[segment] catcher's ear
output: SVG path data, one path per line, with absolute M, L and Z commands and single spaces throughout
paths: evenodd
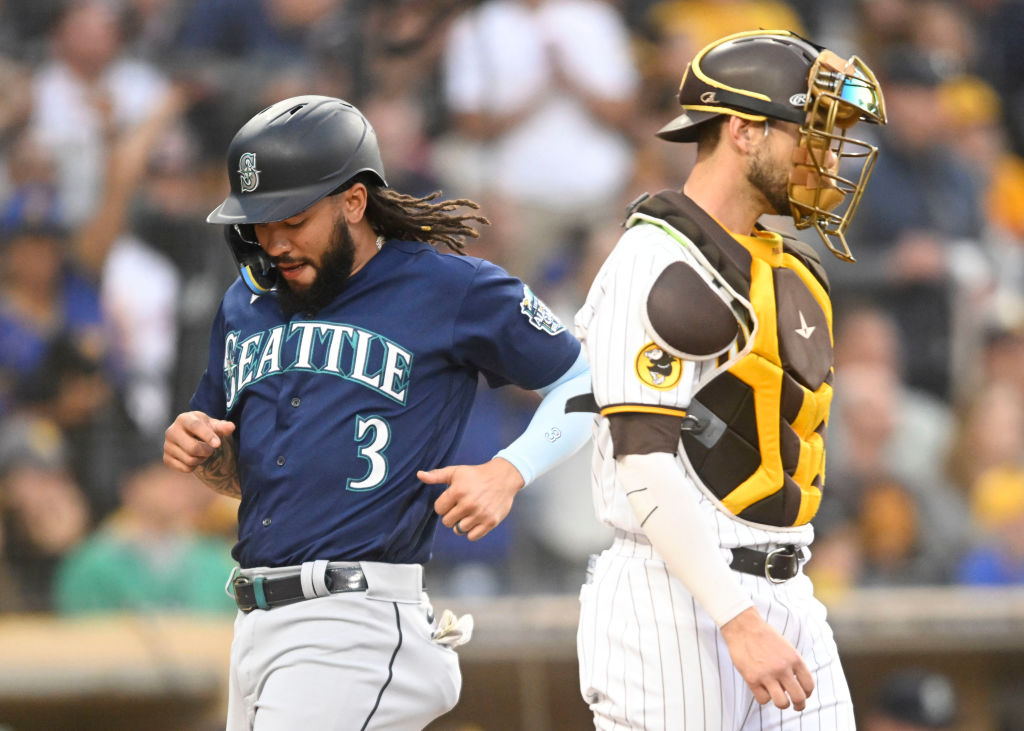
M 732 142 L 734 146 L 744 149 L 751 141 L 751 124 L 749 121 L 733 115 L 730 115 L 725 126 L 725 133 Z

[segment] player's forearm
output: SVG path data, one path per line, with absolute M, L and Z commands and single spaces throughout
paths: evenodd
M 705 524 L 691 486 L 687 484 L 672 454 L 658 452 L 649 454 L 632 454 L 617 458 L 618 476 L 644 532 L 670 571 L 691 593 L 720 628 L 753 604 L 751 598 L 744 592 Z
M 591 386 L 589 367 L 582 352 L 576 362 L 555 382 L 540 390 L 544 397 L 524 433 L 511 444 L 496 455 L 512 464 L 519 472 L 526 485 L 574 453 L 591 437 L 594 415 L 581 412 L 565 413 L 566 402 L 572 397 L 589 392 Z
M 238 499 L 242 498 L 238 471 L 237 454 L 234 439 L 226 437 L 221 439 L 221 444 L 207 460 L 195 469 L 194 474 L 205 484 L 217 493 Z

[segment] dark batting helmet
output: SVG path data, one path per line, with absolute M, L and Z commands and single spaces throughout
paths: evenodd
M 226 224 L 226 238 L 245 282 L 256 294 L 264 294 L 276 286 L 277 274 L 251 231 L 252 224 L 280 221 L 296 215 L 343 186 L 357 175 L 364 174 L 382 186 L 387 185 L 375 132 L 361 112 L 348 102 L 332 97 L 306 95 L 294 97 L 275 103 L 255 115 L 236 133 L 228 148 L 227 161 L 231 192 L 207 218 L 208 223 Z
M 675 142 L 696 142 L 702 125 L 723 114 L 758 122 L 774 119 L 800 124 L 800 152 L 795 159 L 789 187 L 791 211 L 798 229 L 814 227 L 828 248 L 841 259 L 853 261 L 844 233 L 858 204 L 877 154 L 877 147 L 845 135 L 857 121 L 885 124 L 884 100 L 874 75 L 857 56 L 846 59 L 787 30 L 739 32 L 715 41 L 699 51 L 685 71 L 678 97 L 684 112 L 656 133 L 663 139 Z M 840 166 L 849 167 L 849 162 L 858 162 L 856 170 L 840 173 Z
M 286 219 L 306 209 L 359 173 L 370 173 L 384 186 L 386 182 L 375 132 L 369 122 L 354 106 L 338 98 L 308 95 L 290 98 L 276 103 L 256 114 L 236 134 L 229 145 L 227 161 L 232 193 L 206 218 L 209 223 L 236 224 L 267 223 Z

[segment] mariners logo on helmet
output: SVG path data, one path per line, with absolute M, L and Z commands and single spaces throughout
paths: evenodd
M 255 153 L 249 152 L 240 155 L 238 173 L 240 177 L 240 189 L 242 193 L 252 192 L 256 190 L 259 184 L 259 175 L 260 171 L 256 167 L 256 158 Z

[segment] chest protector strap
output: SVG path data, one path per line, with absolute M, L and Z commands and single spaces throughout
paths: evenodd
M 751 522 L 772 526 L 797 526 L 811 521 L 820 504 L 825 468 L 824 441 L 832 392 L 832 317 L 827 280 L 816 253 L 804 243 L 784 238 L 781 256 L 770 261 L 754 255 L 684 194 L 668 190 L 644 200 L 634 208 L 628 224 L 656 224 L 687 247 L 691 245 L 701 254 L 695 258 L 738 296 L 732 309 L 750 330 L 750 339 L 699 388 L 687 410 L 694 421 L 682 433 L 683 456 L 693 472 L 729 512 Z

